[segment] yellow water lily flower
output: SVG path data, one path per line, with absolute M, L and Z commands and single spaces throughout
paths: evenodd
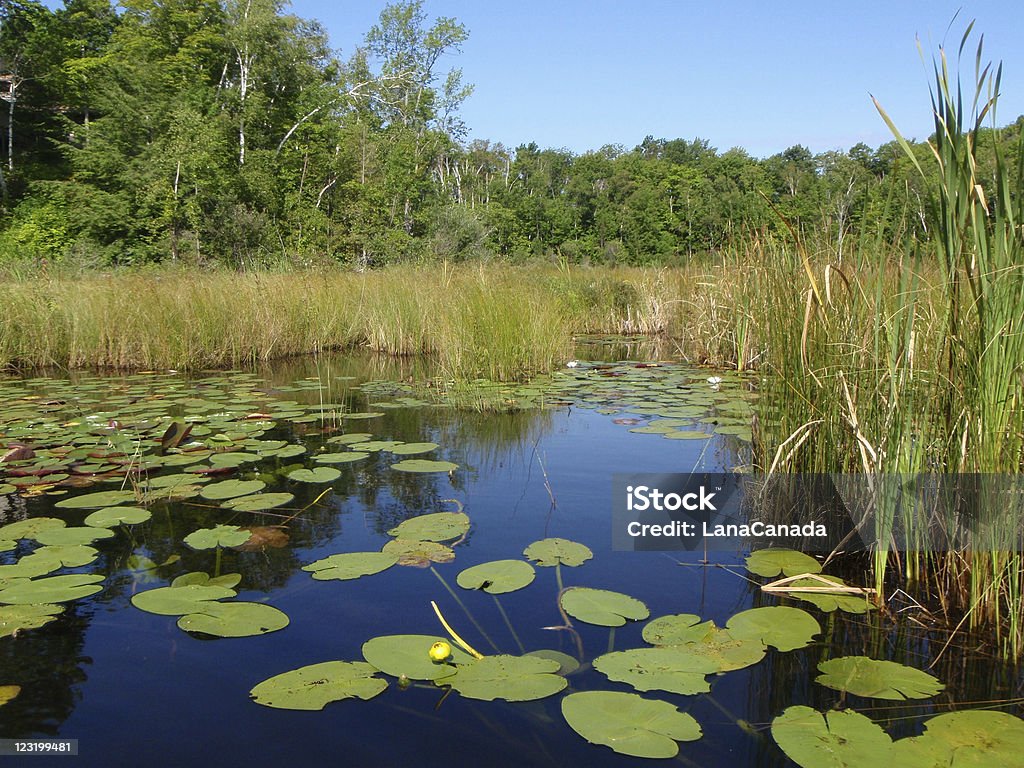
M 450 644 L 444 641 L 437 641 L 430 647 L 429 654 L 430 658 L 435 662 L 442 662 L 449 658 L 453 652 Z

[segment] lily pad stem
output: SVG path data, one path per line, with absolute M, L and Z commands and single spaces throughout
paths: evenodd
M 436 569 L 431 565 L 430 570 L 442 584 L 461 608 L 477 630 L 489 643 L 496 653 L 502 652 L 489 636 L 472 614 L 456 592 L 452 588 Z
M 435 602 L 431 600 L 431 605 L 442 625 L 454 641 L 468 653 L 478 660 L 483 659 L 483 655 L 477 651 L 459 636 L 444 618 Z

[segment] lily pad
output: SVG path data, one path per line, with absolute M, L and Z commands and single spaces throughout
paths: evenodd
M 960 768 L 1021 765 L 1024 752 L 1024 721 L 1010 713 L 985 710 L 965 710 L 940 715 L 924 722 L 925 730 L 923 736 L 900 739 L 894 743 L 891 764 L 898 766 L 908 765 L 937 766 L 952 766 Z
M 874 660 L 864 656 L 847 656 L 819 663 L 818 668 L 823 674 L 816 678 L 816 682 L 830 688 L 864 697 L 897 700 L 931 698 L 944 689 L 944 685 L 935 677 L 917 669 L 889 661 Z
M 162 587 L 137 593 L 131 599 L 132 604 L 141 610 L 160 615 L 180 616 L 197 612 L 202 609 L 204 603 L 235 597 L 235 591 L 223 586 L 192 584 L 186 586 Z
M 137 501 L 136 492 L 128 490 L 115 490 L 98 492 L 66 498 L 56 503 L 55 506 L 59 508 L 85 509 L 110 507 Z
M 233 479 L 210 484 L 206 486 L 199 493 L 204 498 L 212 500 L 229 499 L 249 495 L 262 490 L 266 487 L 264 482 L 257 480 L 239 480 Z
M 276 493 L 261 493 L 228 499 L 221 505 L 225 508 L 243 512 L 254 512 L 272 509 L 288 504 L 294 500 L 294 495 L 290 493 L 280 492 Z
M 350 580 L 381 572 L 399 562 L 399 556 L 392 552 L 358 552 L 336 554 L 319 560 L 303 567 L 302 570 L 312 572 L 313 579 L 322 580 Z
M 24 605 L 0 606 L 0 637 L 11 636 L 22 630 L 38 628 L 56 619 L 60 613 L 64 610 L 63 606 L 51 604 L 26 604 Z
M 389 531 L 388 534 L 397 538 L 439 542 L 460 538 L 470 529 L 470 519 L 465 513 L 442 512 L 424 515 L 408 519 Z
M 34 536 L 35 540 L 41 544 L 56 546 L 77 546 L 90 544 L 97 540 L 114 537 L 114 532 L 106 528 L 100 528 L 88 527 L 56 528 L 51 528 L 41 531 Z
M 566 679 L 557 674 L 561 666 L 559 662 L 534 656 L 494 655 L 460 666 L 456 675 L 448 683 L 464 697 L 488 701 L 499 699 L 510 701 L 528 701 L 544 698 L 558 693 L 568 685 Z
M 782 606 L 770 606 L 751 609 L 738 613 L 728 620 L 726 627 L 733 637 L 743 639 L 757 639 L 766 645 L 771 645 L 782 651 L 790 651 L 810 645 L 814 636 L 821 632 L 818 622 L 807 612 L 797 608 Z
M 12 523 L 0 528 L 0 538 L 13 540 L 24 539 L 35 539 L 36 535 L 45 530 L 65 528 L 66 524 L 63 520 L 47 517 L 29 518 Z
M 214 528 L 200 529 L 185 537 L 184 542 L 195 550 L 209 549 L 217 547 L 231 547 L 238 546 L 247 542 L 251 536 L 251 532 L 237 526 L 219 525 Z
M 95 548 L 85 545 L 79 545 L 57 546 L 49 545 L 37 549 L 28 557 L 32 558 L 28 562 L 36 564 L 41 568 L 43 564 L 49 563 L 52 567 L 46 572 L 51 572 L 62 567 L 71 568 L 80 567 L 92 563 L 98 558 L 99 552 Z
M 186 631 L 206 634 L 221 637 L 243 637 L 261 635 L 282 629 L 289 624 L 288 616 L 278 609 L 261 603 L 249 602 L 228 602 L 222 603 L 209 601 L 202 604 L 198 612 L 182 616 L 177 623 L 178 627 Z
M 391 635 L 372 638 L 362 645 L 362 653 L 367 662 L 377 669 L 395 677 L 405 677 L 415 680 L 440 680 L 456 674 L 459 665 L 476 662 L 474 658 L 453 645 L 452 654 L 447 662 L 433 662 L 428 654 L 431 646 L 438 642 L 450 642 L 446 638 L 424 635 Z
M 97 585 L 105 579 L 102 575 L 84 574 L 64 575 L 38 578 L 16 582 L 0 591 L 0 603 L 15 605 L 60 603 L 82 598 L 99 592 L 103 588 Z
M 850 710 L 829 712 L 824 715 L 806 706 L 793 706 L 788 708 L 771 723 L 772 736 L 786 755 L 803 768 L 872 768 L 892 764 L 890 756 L 892 741 L 882 728 L 863 715 Z
M 715 624 L 711 621 L 702 622 L 699 616 L 691 614 L 677 614 L 660 617 L 651 621 L 644 627 L 642 635 L 646 642 L 659 646 L 670 646 L 703 641 L 715 630 Z
M 466 569 L 459 573 L 457 580 L 458 585 L 465 589 L 476 590 L 480 589 L 491 594 L 499 594 L 516 591 L 530 584 L 535 579 L 535 571 L 532 566 L 520 560 L 500 560 L 481 564 Z
M 593 666 L 611 680 L 628 684 L 640 691 L 661 690 L 684 695 L 694 695 L 711 691 L 705 675 L 719 672 L 719 664 L 714 660 L 705 656 L 690 653 L 678 646 L 633 649 L 605 654 L 594 659 Z
M 585 545 L 569 540 L 561 538 L 547 538 L 532 543 L 523 552 L 525 557 L 542 567 L 552 567 L 560 564 L 573 567 L 579 566 L 593 557 L 593 552 Z
M 666 702 L 646 699 L 636 694 L 605 691 L 584 691 L 568 695 L 562 701 L 562 713 L 569 726 L 590 743 L 608 746 L 617 753 L 644 758 L 672 758 L 678 754 L 678 741 L 696 741 L 702 734 L 701 728 L 694 718 Z
M 429 541 L 421 541 L 409 539 L 395 539 L 382 546 L 382 552 L 397 557 L 397 565 L 426 568 L 432 563 L 446 563 L 455 560 L 455 554 L 452 548 L 440 543 Z
M 440 461 L 421 459 L 407 459 L 391 465 L 391 468 L 398 471 L 416 473 L 445 473 L 454 471 L 460 465 L 446 461 Z
M 549 649 L 542 649 L 528 652 L 526 656 L 534 656 L 555 661 L 559 664 L 558 674 L 563 675 L 569 675 L 576 671 L 580 668 L 580 663 L 576 658 L 563 652 Z
M 872 604 L 862 595 L 845 593 L 809 592 L 799 591 L 798 587 L 812 587 L 819 588 L 828 585 L 818 579 L 824 579 L 828 582 L 838 587 L 848 586 L 843 580 L 837 577 L 820 575 L 817 579 L 800 579 L 792 582 L 788 585 L 794 591 L 788 592 L 788 596 L 811 603 L 824 612 L 831 612 L 837 610 L 850 613 L 861 614 L 865 613 L 872 608 Z
M 133 525 L 148 521 L 152 514 L 149 510 L 139 507 L 109 507 L 92 513 L 85 518 L 84 525 L 101 528 L 111 528 L 117 525 Z
M 431 442 L 421 442 L 417 443 L 405 443 L 390 449 L 390 453 L 397 455 L 416 455 L 430 452 L 438 448 L 438 444 Z
M 572 617 L 588 623 L 611 627 L 624 625 L 627 620 L 642 620 L 648 618 L 649 611 L 646 605 L 639 600 L 618 592 L 582 587 L 573 587 L 564 591 L 560 599 L 561 606 Z
M 326 453 L 317 455 L 313 460 L 317 463 L 334 465 L 352 463 L 369 457 L 370 453 L 351 451 L 346 452 L 334 453 Z
M 229 573 L 214 577 L 204 572 L 190 572 L 177 577 L 171 582 L 171 587 L 183 587 L 193 585 L 200 585 L 224 587 L 228 589 L 234 589 L 241 581 L 241 574 L 237 573 Z
M 821 573 L 821 564 L 811 556 L 795 550 L 776 548 L 769 548 L 754 551 L 747 558 L 745 563 L 747 570 L 755 574 L 768 578 L 776 577 L 781 573 L 788 577 L 809 573 Z
M 307 666 L 277 675 L 258 684 L 249 693 L 255 702 L 264 706 L 282 709 L 314 711 L 321 710 L 329 703 L 351 698 L 369 700 L 387 689 L 387 682 L 375 676 L 378 670 L 365 662 L 328 661 Z
M 332 467 L 317 467 L 312 469 L 300 469 L 294 470 L 288 474 L 288 478 L 295 481 L 318 484 L 323 483 L 330 483 L 340 478 L 341 474 L 339 470 Z
M 372 438 L 372 434 L 368 433 L 350 433 L 348 434 L 335 436 L 328 439 L 327 442 L 333 444 L 341 444 L 346 445 L 368 441 Z

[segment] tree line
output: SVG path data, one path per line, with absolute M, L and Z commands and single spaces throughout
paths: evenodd
M 762 160 L 737 147 L 721 152 L 706 140 L 644 138 L 636 147 L 608 146 L 582 154 L 525 143 L 515 148 L 480 140 L 469 141 L 458 109 L 472 91 L 458 68 L 442 72 L 444 54 L 458 51 L 469 33 L 455 18 L 428 18 L 419 0 L 389 4 L 353 55 L 341 61 L 320 24 L 288 14 L 283 0 L 120 0 L 69 0 L 55 11 L 34 0 L 3 0 L 0 11 L 0 260 L 62 260 L 98 266 L 160 262 L 254 266 L 332 262 L 367 267 L 408 260 L 494 258 L 517 260 L 548 258 L 576 263 L 669 264 L 712 253 L 759 232 L 795 232 L 842 256 L 861 235 L 893 240 L 926 237 L 927 188 L 894 143 L 814 154 L 800 144 Z M 1013 158 L 1024 117 L 1000 131 L 976 137 L 982 147 L 999 142 Z M 923 142 L 914 148 L 925 158 L 930 150 Z

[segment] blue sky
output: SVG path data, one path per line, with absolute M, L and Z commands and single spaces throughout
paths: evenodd
M 975 31 L 984 32 L 986 58 L 1004 61 L 1004 75 L 998 122 L 1010 122 L 1024 111 L 1024 6 L 1017 0 L 907 0 L 711 2 L 639 0 L 630 3 L 607 0 L 425 0 L 428 17 L 453 16 L 470 30 L 461 54 L 445 59 L 444 68 L 459 66 L 476 89 L 461 111 L 473 137 L 515 145 L 533 140 L 543 147 L 564 147 L 578 153 L 612 143 L 632 148 L 648 134 L 665 138 L 705 138 L 721 151 L 740 145 L 756 156 L 768 156 L 800 142 L 815 151 L 846 149 L 861 140 L 874 147 L 892 138 L 869 100 L 874 93 L 906 135 L 923 139 L 930 133 L 930 58 L 941 42 L 954 55 L 967 20 L 976 19 Z M 292 0 L 292 13 L 321 21 L 345 58 L 359 44 L 387 2 L 340 0 Z M 919 36 L 927 58 L 923 64 L 915 40 Z M 946 29 L 959 8 L 961 13 L 948 34 Z M 967 72 L 974 71 L 972 47 Z

